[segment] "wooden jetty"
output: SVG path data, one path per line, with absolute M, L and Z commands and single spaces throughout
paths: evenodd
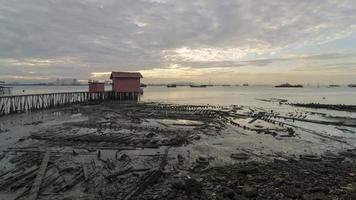
M 7 87 L 2 84 L 6 84 L 4 83 L 6 82 L 0 81 L 0 95 L 7 94 L 11 94 L 12 87 L 11 89 L 11 87 Z
M 52 108 L 74 104 L 90 102 L 98 102 L 106 100 L 132 101 L 140 101 L 140 94 L 136 92 L 120 92 L 106 91 L 104 92 L 71 92 L 59 93 L 37 94 L 18 95 L 6 96 L 0 96 L 0 116 L 17 113 L 21 113 L 44 109 Z
M 11 94 L 11 89 L 13 88 L 9 87 L 5 87 L 0 85 L 0 95 L 7 94 Z

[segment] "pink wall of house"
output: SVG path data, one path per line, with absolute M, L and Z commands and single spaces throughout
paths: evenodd
M 89 83 L 89 92 L 104 92 L 105 90 L 105 84 L 103 83 Z
M 140 79 L 138 78 L 113 78 L 112 89 L 115 92 L 140 92 Z

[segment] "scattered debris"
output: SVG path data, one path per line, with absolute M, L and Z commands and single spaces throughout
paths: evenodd
M 40 189 L 41 184 L 46 172 L 48 163 L 50 158 L 50 153 L 48 150 L 45 154 L 41 164 L 38 172 L 35 179 L 33 184 L 29 193 L 28 199 L 31 200 L 36 200 L 38 196 L 38 193 Z
M 352 148 L 339 153 L 335 151 L 315 154 L 311 151 L 301 150 L 294 155 L 260 150 L 265 146 L 261 145 L 266 140 L 276 146 L 285 144 L 284 140 L 290 140 L 290 144 L 300 141 L 304 133 L 312 140 L 325 140 L 351 147 L 343 138 L 328 135 L 321 131 L 307 129 L 294 122 L 334 125 L 309 116 L 321 114 L 298 111 L 289 113 L 278 113 L 272 110 L 234 106 L 179 105 L 150 103 L 122 104 L 108 102 L 100 105 L 76 106 L 75 111 L 88 118 L 83 121 L 74 121 L 44 128 L 18 140 L 15 147 L 11 147 L 0 154 L 0 160 L 6 160 L 7 166 L 0 170 L 0 194 L 13 194 L 14 199 L 89 199 L 131 199 L 135 200 L 162 199 L 284 199 L 347 198 L 355 187 L 350 185 L 354 180 L 356 172 L 355 164 L 356 149 Z M 235 142 L 223 137 L 234 135 L 242 137 L 265 138 L 256 141 L 255 147 L 241 143 L 237 150 Z M 285 103 L 285 100 L 271 98 L 270 102 Z M 227 143 L 232 144 L 230 148 L 225 147 Z M 221 153 L 215 149 L 225 149 Z M 306 139 L 303 144 L 309 144 Z M 296 155 L 301 155 L 299 161 Z
M 288 104 L 290 105 L 300 107 L 312 108 L 317 109 L 325 109 L 334 110 L 350 112 L 356 112 L 356 106 L 354 105 L 336 104 L 328 104 L 312 103 L 308 103 L 304 104 L 300 103 L 291 103 L 293 104 Z
M 318 156 L 316 155 L 306 154 L 304 155 L 300 155 L 300 159 L 302 159 L 308 161 L 321 161 L 321 158 Z
M 237 160 L 246 160 L 250 158 L 250 156 L 246 153 L 232 153 L 230 157 Z

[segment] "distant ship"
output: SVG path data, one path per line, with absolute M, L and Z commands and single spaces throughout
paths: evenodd
M 299 84 L 295 85 L 292 85 L 288 83 L 284 83 L 286 84 L 283 84 L 275 86 L 276 87 L 278 87 L 285 88 L 283 87 L 288 88 L 301 88 L 304 86 Z
M 167 87 L 170 88 L 174 88 L 178 85 L 174 84 L 167 84 Z
M 246 83 L 241 86 L 248 86 L 250 85 Z
M 206 85 L 190 85 L 191 88 L 205 88 L 208 86 Z
M 336 87 L 340 87 L 340 85 L 332 84 L 327 87 L 331 88 Z
M 356 84 L 349 84 L 348 87 L 356 87 Z

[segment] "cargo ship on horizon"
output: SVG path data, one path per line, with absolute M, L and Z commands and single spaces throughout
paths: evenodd
M 177 85 L 175 84 L 167 84 L 167 88 L 176 88 Z
M 191 88 L 205 88 L 208 86 L 206 85 L 190 85 Z
M 297 84 L 298 85 L 294 85 L 287 83 L 283 83 L 285 84 L 277 85 L 274 87 L 281 88 L 303 88 L 303 85 Z

